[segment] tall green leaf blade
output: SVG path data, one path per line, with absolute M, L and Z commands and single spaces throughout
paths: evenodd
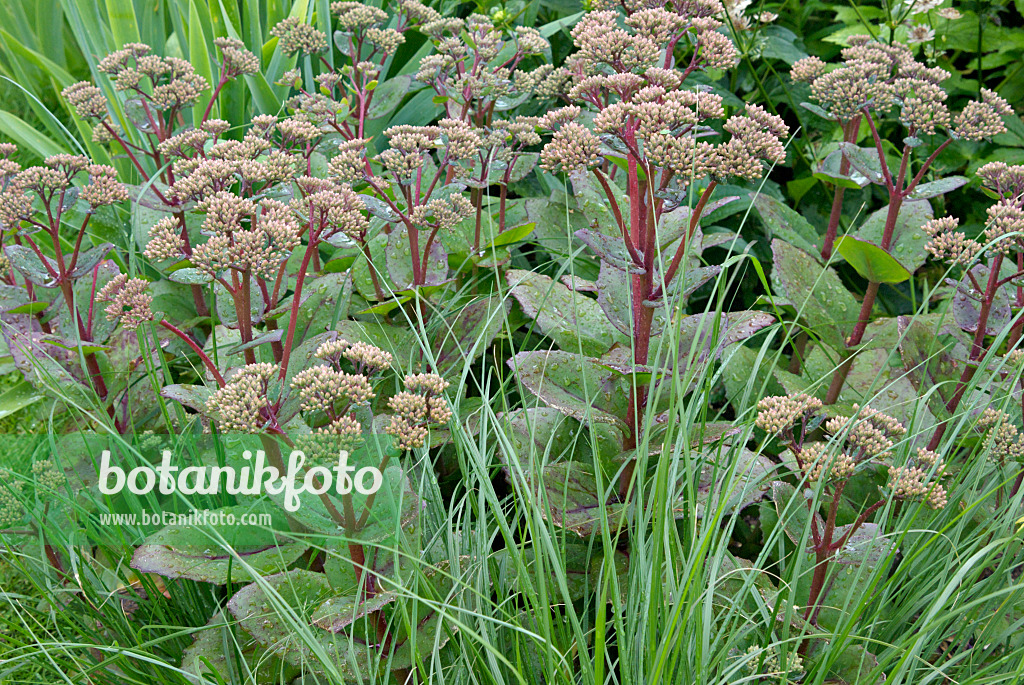
M 44 158 L 61 153 L 66 152 L 66 148 L 39 132 L 33 127 L 17 116 L 8 112 L 0 111 L 0 131 L 19 144 L 30 149 L 39 156 Z
M 141 41 L 134 5 L 131 0 L 106 0 L 105 4 L 112 34 L 118 47 L 128 43 Z
M 193 106 L 193 123 L 198 126 L 211 96 L 215 81 L 210 57 L 212 45 L 207 33 L 207 27 L 212 27 L 209 5 L 190 0 L 189 15 L 189 50 L 190 60 L 199 75 L 206 79 L 208 86 Z M 211 111 L 211 116 L 217 116 L 216 103 Z

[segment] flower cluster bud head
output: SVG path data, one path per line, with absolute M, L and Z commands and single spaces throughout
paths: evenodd
M 222 119 L 209 119 L 201 124 L 200 129 L 201 130 L 211 135 L 215 138 L 221 136 L 231 128 L 230 122 Z
M 986 438 L 991 447 L 991 455 L 997 462 L 1002 463 L 1009 461 L 1024 462 L 1024 437 L 1018 427 L 1011 422 L 1008 414 L 999 410 L 988 408 L 983 413 L 978 422 L 978 427 L 986 433 Z
M 310 433 L 296 436 L 294 440 L 296 449 L 301 450 L 306 456 L 307 462 L 311 465 L 320 465 L 329 466 L 336 464 L 341 451 L 350 452 L 359 445 L 363 436 L 363 428 L 359 421 L 349 415 L 342 415 L 328 424 L 314 429 Z
M 275 81 L 275 85 L 284 86 L 297 89 L 302 87 L 303 83 L 301 72 L 299 69 L 291 69 L 284 72 L 279 79 Z
M 358 2 L 345 1 L 347 2 L 332 2 L 330 6 L 331 13 L 337 17 L 339 28 L 344 31 L 354 32 L 363 30 L 382 23 L 388 19 L 387 13 L 381 9 Z
M 300 242 L 299 225 L 289 206 L 275 200 L 265 199 L 258 204 L 225 191 L 221 191 L 199 204 L 199 209 L 207 211 L 202 230 L 211 237 L 193 250 L 191 257 L 194 266 L 205 273 L 216 276 L 229 268 L 268 278 L 274 277 L 280 265 Z M 164 249 L 170 249 L 170 244 L 162 244 L 154 249 L 154 254 L 163 253 Z
M 325 239 L 335 234 L 342 233 L 354 239 L 362 239 L 369 227 L 369 222 L 364 212 L 366 207 L 360 195 L 346 185 L 334 186 L 320 179 L 315 179 L 326 184 L 324 189 L 312 192 L 300 199 L 293 200 L 291 206 L 301 217 L 307 217 L 311 214 L 323 220 L 325 227 L 319 237 Z
M 893 439 L 902 437 L 906 432 L 905 427 L 894 418 L 866 406 L 862 408 L 855 404 L 854 409 L 858 412 L 852 417 L 836 417 L 825 422 L 825 429 L 831 434 L 845 440 L 848 447 L 858 461 L 873 458 L 893 448 Z
M 715 148 L 715 165 L 714 174 L 719 177 L 737 176 L 749 180 L 756 180 L 763 175 L 763 163 L 776 164 L 784 161 L 786 153 L 782 140 L 788 133 L 788 127 L 780 117 L 768 113 L 758 105 L 746 104 L 746 115 L 737 115 L 729 118 L 723 128 L 733 135 L 731 139 Z
M 422 373 L 420 374 L 410 374 L 405 376 L 404 383 L 405 389 L 410 392 L 426 394 L 439 395 L 451 384 L 437 374 L 429 373 Z
M 21 497 L 24 487 L 24 483 L 15 479 L 8 473 L 3 473 L 0 477 L 0 527 L 6 528 L 16 524 L 25 516 L 25 509 Z
M 516 34 L 516 39 L 520 52 L 526 55 L 539 55 L 544 53 L 550 49 L 550 43 L 541 34 L 537 29 L 531 27 L 519 26 L 515 28 Z
M 395 446 L 399 451 L 407 451 L 419 448 L 424 445 L 429 434 L 429 430 L 427 426 L 415 423 L 399 415 L 393 415 L 385 428 L 385 432 L 393 437 Z
M 395 439 L 396 447 L 403 451 L 421 447 L 425 444 L 430 425 L 447 423 L 453 416 L 442 393 L 448 385 L 447 381 L 435 374 L 412 374 L 405 377 L 405 391 L 398 393 L 389 400 L 389 406 L 394 413 L 385 431 Z
M 804 444 L 800 452 L 800 463 L 804 478 L 810 483 L 814 483 L 821 479 L 822 474 L 826 471 L 828 462 L 830 458 L 827 444 L 822 442 L 813 442 Z
M 366 146 L 370 139 L 356 138 L 339 143 L 338 153 L 330 160 L 328 168 L 331 175 L 343 183 L 354 183 L 364 179 L 366 167 Z
M 923 229 L 931 238 L 925 247 L 930 254 L 937 259 L 965 267 L 969 267 L 983 247 L 975 240 L 969 238 L 962 232 L 955 230 L 959 224 L 959 219 L 948 216 L 930 220 L 924 224 Z
M 980 167 L 976 173 L 982 181 L 983 185 L 991 190 L 1004 199 L 1018 198 L 1024 195 L 1024 165 L 1008 165 L 1002 162 L 991 162 Z
M 107 55 L 98 65 L 98 70 L 108 75 L 113 82 L 116 89 L 122 91 L 133 91 L 145 100 L 149 106 L 159 109 L 179 108 L 194 104 L 209 86 L 206 80 L 196 73 L 191 63 L 177 57 L 162 57 L 150 54 L 151 48 L 147 45 L 139 43 L 128 43 L 121 49 Z M 149 88 L 144 86 L 144 79 L 149 81 Z
M 289 55 L 297 53 L 315 54 L 327 49 L 327 39 L 324 33 L 305 23 L 297 17 L 288 17 L 280 22 L 272 29 L 271 34 L 279 39 L 278 45 L 283 53 Z
M 544 148 L 541 154 L 541 167 L 549 171 L 560 171 L 571 172 L 579 170 L 586 170 L 599 164 L 602 160 L 599 141 L 593 133 L 578 123 L 568 123 L 561 126 L 552 139 Z
M 897 78 L 892 85 L 893 96 L 900 102 L 900 119 L 906 128 L 915 132 L 915 135 L 932 135 L 940 128 L 947 128 L 950 124 L 950 113 L 944 102 L 947 96 L 945 90 L 935 83 L 917 78 Z
M 354 364 L 359 373 L 370 374 L 376 373 L 391 368 L 392 358 L 391 354 L 375 346 L 361 342 L 356 342 L 348 347 L 342 354 L 347 359 Z
M 210 134 L 205 129 L 189 129 L 160 142 L 157 147 L 158 151 L 164 156 L 184 159 L 192 157 L 203 150 L 206 143 L 210 138 Z
M 538 119 L 538 126 L 544 129 L 555 131 L 559 130 L 563 126 L 577 121 L 581 114 L 581 108 L 575 105 L 566 106 L 554 109 L 548 111 Z
M 757 645 L 751 645 L 746 651 L 745 669 L 760 682 L 760 677 L 768 677 L 783 683 L 791 682 L 799 680 L 799 676 L 804 673 L 804 666 L 802 658 L 796 649 L 790 649 L 787 654 L 785 663 L 783 665 L 781 651 L 776 647 L 762 648 Z
M 640 35 L 633 35 L 618 27 L 619 13 L 611 10 L 591 11 L 583 17 L 571 31 L 572 38 L 579 49 L 578 57 L 588 66 L 590 71 L 597 72 L 605 68 L 621 72 L 640 71 L 657 63 L 661 48 L 655 41 L 648 37 Z
M 413 223 L 422 226 L 435 226 L 443 230 L 450 230 L 472 214 L 474 210 L 471 202 L 461 195 L 454 195 L 445 199 L 435 199 L 414 208 L 410 217 Z
M 1024 208 L 1022 204 L 1024 198 L 1018 197 L 1011 199 L 1003 198 L 987 209 L 988 219 L 987 226 L 985 230 L 985 239 L 996 244 L 991 249 L 1007 255 L 1014 243 L 1020 244 L 1024 237 Z
M 271 419 L 272 408 L 268 395 L 269 381 L 280 372 L 280 366 L 270 363 L 258 363 L 248 365 L 239 369 L 226 385 L 214 392 L 207 402 L 207 410 L 216 416 L 219 428 L 225 432 L 259 433 Z
M 314 356 L 319 359 L 330 362 L 336 366 L 345 352 L 352 346 L 350 342 L 342 338 L 337 338 L 325 342 L 320 345 L 315 352 Z
M 827 66 L 818 56 L 810 56 L 801 59 L 793 63 L 790 72 L 791 79 L 795 82 L 811 84 L 819 77 L 827 71 Z
M 97 301 L 109 303 L 105 310 L 107 320 L 114 321 L 121 319 L 122 325 L 126 330 L 136 330 L 143 322 L 153 320 L 153 315 L 151 309 L 153 298 L 148 292 L 148 282 L 138 278 L 130 278 L 123 274 L 119 274 L 109 281 L 97 294 Z
M 379 47 L 384 54 L 393 54 L 401 45 L 405 43 L 405 38 L 403 34 L 394 29 L 385 28 L 385 29 L 373 27 L 366 30 L 366 39 L 370 42 Z
M 797 420 L 805 421 L 823 407 L 821 400 L 803 393 L 787 396 L 771 396 L 761 399 L 757 405 L 758 412 L 754 425 L 770 435 L 779 435 L 787 433 L 791 430 Z
M 1014 111 L 1005 100 L 993 91 L 986 89 L 981 90 L 982 99 L 968 104 L 956 117 L 953 123 L 952 133 L 955 137 L 975 141 L 979 141 L 990 138 L 1005 132 L 1006 128 L 1002 117 L 1011 115 Z
M 90 164 L 84 168 L 90 179 L 90 183 L 82 188 L 80 197 L 93 208 L 119 203 L 128 199 L 128 189 L 117 180 L 116 170 L 112 167 L 106 165 Z
M 373 389 L 366 377 L 361 374 L 349 374 L 328 366 L 313 366 L 296 374 L 292 380 L 291 387 L 299 392 L 302 411 L 321 411 L 333 418 L 335 414 L 335 407 L 340 403 L 351 405 L 366 404 L 376 396 Z
M 85 119 L 104 119 L 107 115 L 107 101 L 98 87 L 91 83 L 83 81 L 71 85 L 63 89 L 61 93 L 62 98 L 74 109 L 79 116 Z
M 51 458 L 34 462 L 32 466 L 32 471 L 36 484 L 45 491 L 51 492 L 59 490 L 67 483 L 64 473 L 59 470 Z
M 403 15 L 411 22 L 423 25 L 440 19 L 441 15 L 434 9 L 425 5 L 417 0 L 399 0 L 392 4 L 399 13 Z
M 442 142 L 450 159 L 457 160 L 468 159 L 476 155 L 482 144 L 480 136 L 470 124 L 459 120 L 449 119 L 442 119 L 437 123 L 440 129 Z
M 241 75 L 258 73 L 260 66 L 259 58 L 247 49 L 241 40 L 225 37 L 219 37 L 214 40 L 215 45 L 221 50 L 224 74 L 229 78 L 234 78 Z
M 895 499 L 905 500 L 922 501 L 931 509 L 940 509 L 947 504 L 947 492 L 939 481 L 944 474 L 945 468 L 940 455 L 923 448 L 917 451 L 915 458 L 905 466 L 890 466 L 888 470 L 889 476 L 887 487 Z

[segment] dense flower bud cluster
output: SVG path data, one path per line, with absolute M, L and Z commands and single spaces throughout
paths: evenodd
M 220 49 L 222 57 L 222 66 L 224 78 L 235 78 L 241 75 L 258 73 L 260 66 L 259 60 L 253 53 L 246 49 L 244 43 L 236 38 L 220 37 L 214 40 L 215 45 Z
M 854 474 L 856 463 L 850 455 L 844 452 L 836 450 L 835 446 L 824 442 L 812 442 L 804 445 L 800 453 L 800 461 L 801 469 L 806 480 L 810 483 L 820 480 L 846 480 Z
M 823 403 L 816 398 L 805 394 L 797 394 L 789 396 L 771 396 L 761 399 L 757 405 L 758 412 L 754 425 L 770 435 L 782 435 L 789 434 L 792 430 L 793 426 L 798 420 L 804 423 L 815 413 L 821 409 Z
M 893 439 L 897 439 L 905 435 L 907 429 L 898 421 L 892 417 L 877 411 L 868 406 L 861 407 L 853 405 L 857 413 L 852 417 L 835 417 L 825 422 L 825 429 L 837 439 L 845 441 L 848 450 L 857 462 L 876 457 L 893 448 Z
M 422 447 L 429 433 L 429 425 L 446 423 L 453 417 L 443 393 L 449 383 L 436 374 L 413 374 L 406 376 L 404 381 L 405 391 L 398 393 L 389 400 L 389 407 L 395 412 L 385 431 L 394 438 L 397 448 L 404 451 Z
M 586 15 L 571 32 L 578 50 L 571 63 L 567 97 L 572 102 L 591 105 L 597 110 L 592 130 L 577 122 L 580 110 L 574 107 L 547 113 L 538 124 L 556 132 L 543 151 L 542 166 L 550 171 L 577 171 L 603 163 L 600 136 L 611 145 L 667 173 L 677 186 L 685 186 L 689 180 L 707 177 L 722 179 L 733 176 L 751 180 L 762 177 L 764 164 L 776 164 L 786 157 L 782 141 L 789 131 L 782 119 L 750 104 L 744 113 L 730 117 L 723 126 L 730 138 L 717 146 L 703 139 L 710 131 L 706 123 L 724 116 L 721 97 L 702 88 L 684 88 L 685 76 L 696 68 L 729 68 L 736 62 L 736 51 L 729 39 L 718 31 L 722 23 L 712 16 L 723 12 L 718 2 L 676 4 L 674 12 L 661 7 L 628 7 L 623 29 L 618 11 L 603 8 Z M 672 58 L 675 47 L 685 39 L 694 46 L 691 61 L 685 72 L 675 70 Z
M 2 473 L 0 477 L 0 528 L 7 528 L 17 523 L 24 517 L 25 511 L 21 498 L 24 487 L 24 482 L 15 479 L 8 473 Z
M 297 53 L 312 54 L 318 53 L 327 49 L 327 39 L 324 33 L 305 23 L 299 17 L 288 17 L 280 22 L 271 30 L 271 34 L 279 39 L 278 45 L 282 52 L 289 55 Z
M 1008 461 L 1024 462 L 1024 434 L 1012 423 L 1008 414 L 999 410 L 988 408 L 984 412 L 978 422 L 978 427 L 986 433 L 986 437 L 992 450 L 992 457 L 1001 463 Z
M 981 167 L 977 173 L 983 184 L 999 197 L 987 210 L 988 219 L 983 236 L 990 253 L 1006 255 L 1024 249 L 1024 165 L 1010 165 L 1000 162 L 992 162 Z M 933 256 L 949 263 L 967 267 L 983 251 L 982 241 L 968 238 L 963 232 L 955 230 L 959 224 L 958 218 L 948 216 L 929 220 L 923 228 L 932 237 L 926 247 Z
M 792 64 L 791 79 L 810 84 L 812 98 L 839 122 L 849 122 L 867 110 L 882 118 L 895 107 L 898 111 L 900 120 L 912 136 L 936 134 L 940 129 L 948 130 L 952 137 L 970 140 L 982 140 L 1006 131 L 1001 118 L 1013 112 L 1008 104 L 992 91 L 983 89 L 980 101 L 970 103 L 954 117 L 945 104 L 947 96 L 941 84 L 950 74 L 939 67 L 928 67 L 915 59 L 913 51 L 904 44 L 877 42 L 866 36 L 854 36 L 848 39 L 849 46 L 842 51 L 843 63 L 831 70 L 818 57 L 807 57 Z M 918 40 L 931 40 L 927 35 L 921 35 Z
M 265 199 L 258 203 L 221 190 L 198 206 L 206 215 L 202 228 L 209 237 L 207 241 L 194 249 L 190 258 L 194 267 L 215 278 L 219 277 L 228 269 L 250 272 L 255 275 L 273 278 L 282 262 L 299 243 L 299 225 L 289 207 L 275 200 Z M 162 221 L 154 226 L 150 234 L 152 249 L 147 248 L 147 256 L 154 259 L 173 259 L 175 246 L 182 245 L 170 222 Z
M 962 266 L 969 267 L 980 251 L 982 246 L 976 241 L 968 238 L 964 233 L 955 230 L 959 224 L 959 219 L 947 216 L 930 220 L 923 225 L 923 229 L 932 239 L 925 245 L 928 252 L 937 259 Z
M 803 659 L 795 649 L 790 649 L 787 655 L 785 664 L 783 664 L 780 650 L 776 647 L 762 648 L 757 645 L 753 645 L 746 650 L 746 657 L 745 668 L 754 678 L 767 677 L 778 679 L 782 682 L 796 681 L 804 671 Z
M 100 89 L 91 83 L 82 81 L 63 88 L 61 94 L 62 98 L 73 108 L 79 116 L 85 119 L 104 119 L 107 115 L 107 102 Z
M 109 54 L 99 62 L 98 70 L 109 76 L 118 91 L 130 91 L 143 101 L 143 108 L 151 107 L 158 110 L 176 110 L 194 104 L 210 85 L 203 77 L 197 74 L 191 62 L 175 57 L 162 57 L 151 54 L 152 47 L 139 43 L 128 43 L 121 49 Z M 147 117 L 153 117 L 147 112 Z
M 448 198 L 432 200 L 423 205 L 415 206 L 410 217 L 413 223 L 422 226 L 428 226 L 438 228 L 442 230 L 450 230 L 474 212 L 473 207 L 469 200 L 460 195 L 454 195 Z
M 53 492 L 63 488 L 67 481 L 64 473 L 59 470 L 53 460 L 49 459 L 35 461 L 32 466 L 32 472 L 37 486 L 45 492 Z
M 153 315 L 151 309 L 152 297 L 148 292 L 149 285 L 147 281 L 137 278 L 130 278 L 123 274 L 119 274 L 109 281 L 97 294 L 97 300 L 103 302 L 110 302 L 105 311 L 108 320 L 113 321 L 120 319 L 123 327 L 129 330 L 133 330 L 146 321 L 153 320 Z
M 947 492 L 938 480 L 943 476 L 945 468 L 939 455 L 926 449 L 919 449 L 914 459 L 905 466 L 889 466 L 889 480 L 887 486 L 893 498 L 900 500 L 924 501 L 929 508 L 940 509 L 947 504 Z
M 218 426 L 224 432 L 260 433 L 272 418 L 273 408 L 268 393 L 269 381 L 279 373 L 279 365 L 268 363 L 257 363 L 245 366 L 238 370 L 225 386 L 217 390 L 207 401 L 207 411 L 216 418 Z
M 317 428 L 315 434 L 319 437 L 312 443 L 327 446 L 336 454 L 337 450 L 350 446 L 362 435 L 362 426 L 352 413 L 355 406 L 368 404 L 376 395 L 368 377 L 390 368 L 392 358 L 390 354 L 372 345 L 361 342 L 352 343 L 340 338 L 321 343 L 313 356 L 327 363 L 308 368 L 296 374 L 291 383 L 291 388 L 299 393 L 301 409 L 305 412 L 318 413 L 326 416 L 326 424 Z M 343 371 L 343 359 L 351 364 L 354 372 Z

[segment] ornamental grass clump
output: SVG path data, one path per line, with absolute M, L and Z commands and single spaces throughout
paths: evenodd
M 879 682 L 946 676 L 966 682 L 1018 672 L 1015 539 L 1024 452 L 1021 406 L 1024 323 L 1024 168 L 999 161 L 991 138 L 1019 130 L 1005 99 L 1015 91 L 944 57 L 923 28 L 872 40 L 843 29 L 825 42 L 845 41 L 836 65 L 804 54 L 825 44 L 789 32 L 818 20 L 741 0 L 595 1 L 569 20 L 549 3 L 490 10 L 398 0 L 381 7 L 355 2 L 265 3 L 188 3 L 189 17 L 166 15 L 174 33 L 160 45 L 159 22 L 109 23 L 85 55 L 96 83 L 50 74 L 89 155 L 51 154 L 75 141 L 32 136 L 1 111 L 0 128 L 26 140 L 0 147 L 0 329 L 21 377 L 0 383 L 0 421 L 31 413 L 51 433 L 17 474 L 0 473 L 0 534 L 28 541 L 11 563 L 31 558 L 49 595 L 42 608 L 20 607 L 8 627 L 40 625 L 98 649 L 100 667 L 65 650 L 48 650 L 52 668 L 96 678 L 147 680 L 168 661 L 174 678 L 214 682 L 654 681 Z M 985 206 L 938 200 L 974 180 L 993 200 Z M 135 626 L 161 626 L 169 615 L 193 629 L 142 642 Z M 93 25 L 72 0 L 61 4 L 77 37 Z M 259 518 L 259 525 L 187 521 L 197 514 Z M 799 99 L 826 123 L 796 128 Z M 933 4 L 898 11 L 917 18 L 953 16 Z M 180 518 L 140 524 L 129 517 L 159 509 Z M 40 152 L 41 164 L 23 170 L 24 153 Z M 770 239 L 745 223 L 757 214 Z M 28 658 L 7 659 L 13 678 Z

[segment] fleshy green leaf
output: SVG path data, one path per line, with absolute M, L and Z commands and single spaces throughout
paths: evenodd
M 597 301 L 582 294 L 571 291 L 564 285 L 544 275 L 525 270 L 509 270 L 506 274 L 512 296 L 518 301 L 525 315 L 534 320 L 538 331 L 554 340 L 561 348 L 570 352 L 580 350 L 585 355 L 600 355 L 617 343 L 626 343 L 628 339 L 611 326 Z
M 887 283 L 899 283 L 908 280 L 912 274 L 887 252 L 873 243 L 850 236 L 840 236 L 835 243 L 835 249 L 859 274 L 870 282 Z
M 835 272 L 829 267 L 824 268 L 809 254 L 780 240 L 772 240 L 775 267 L 771 276 L 777 290 L 787 298 L 812 330 L 834 349 L 845 349 L 845 341 L 856 320 L 860 308 L 856 300 L 846 289 Z
M 581 421 L 592 421 L 615 424 L 624 419 L 627 413 L 629 392 L 629 383 L 623 375 L 600 365 L 596 360 L 568 352 L 556 351 L 520 352 L 508 360 L 508 364 L 521 384 L 545 404 Z
M 254 526 L 232 525 L 217 526 L 217 532 L 226 539 L 226 547 L 198 527 L 173 525 L 164 528 L 150 536 L 135 551 L 130 566 L 143 573 L 155 573 L 168 578 L 183 578 L 224 586 L 228 581 L 241 583 L 253 581 L 253 572 L 261 576 L 277 573 L 285 569 L 307 549 L 308 545 L 300 542 L 282 540 L 274 531 Z M 254 512 L 248 505 L 217 510 L 214 514 L 236 517 Z M 236 553 L 245 563 L 234 558 Z
M 818 245 L 819 238 L 816 230 L 804 217 L 787 205 L 773 197 L 760 193 L 752 193 L 753 205 L 768 230 L 770 235 L 781 239 L 813 256 L 820 252 Z
M 923 225 L 934 216 L 929 202 L 922 200 L 906 200 L 902 205 L 896 219 L 888 252 L 900 264 L 910 272 L 914 272 L 924 264 L 928 257 L 925 247 L 930 237 L 923 231 Z M 884 231 L 888 210 L 886 206 L 872 214 L 855 233 L 856 238 L 879 246 L 883 244 Z

